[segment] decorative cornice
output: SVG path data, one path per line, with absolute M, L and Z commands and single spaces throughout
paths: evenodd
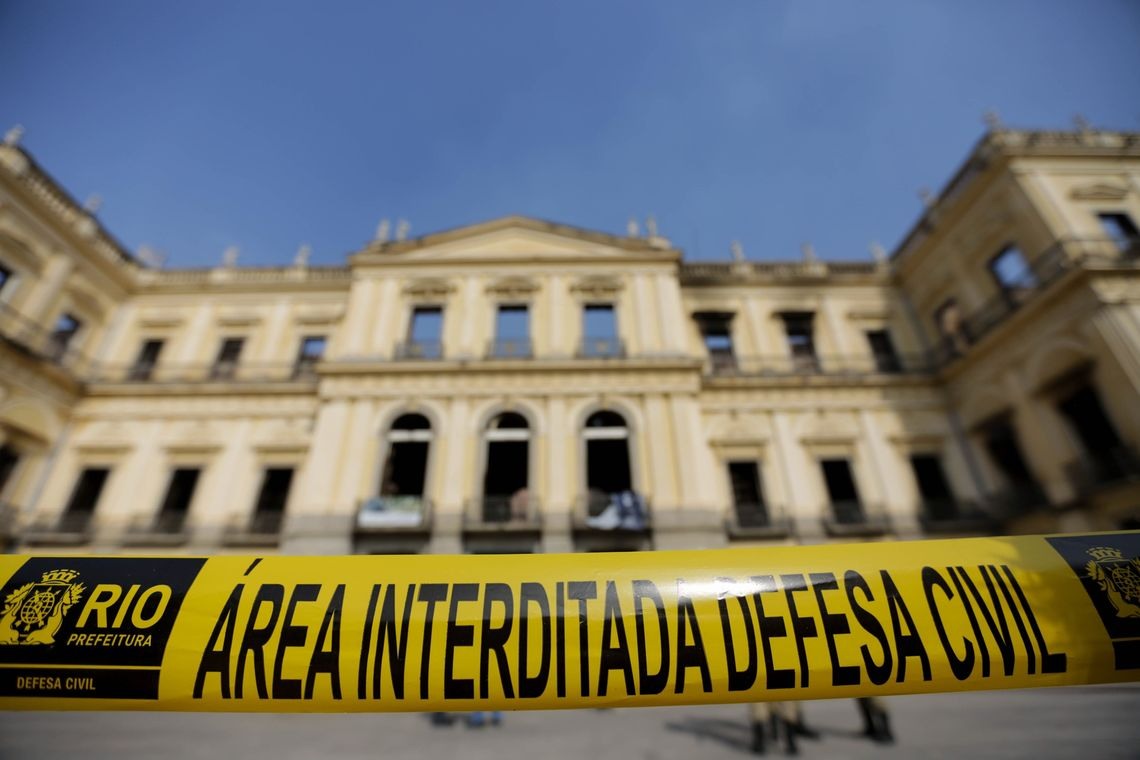
M 457 290 L 455 284 L 447 280 L 439 278 L 421 278 L 407 282 L 403 289 L 403 293 L 408 297 L 420 300 L 429 299 L 446 299 Z
M 571 292 L 584 299 L 603 299 L 616 297 L 623 289 L 623 284 L 618 278 L 596 275 L 583 278 L 574 283 L 570 288 Z

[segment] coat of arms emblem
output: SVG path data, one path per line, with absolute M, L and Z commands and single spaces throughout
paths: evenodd
M 85 588 L 82 584 L 73 582 L 79 575 L 77 571 L 61 569 L 44 572 L 40 581 L 27 583 L 8 594 L 0 611 L 0 645 L 25 644 L 52 644 L 67 611 L 79 601 Z
M 1096 582 L 1102 592 L 1104 592 L 1119 618 L 1140 618 L 1140 561 L 1136 558 L 1126 559 L 1120 549 L 1102 546 L 1088 549 L 1086 553 L 1093 558 L 1086 564 L 1085 569 L 1090 579 Z

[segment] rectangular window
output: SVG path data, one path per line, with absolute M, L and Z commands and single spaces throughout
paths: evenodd
M 737 368 L 731 329 L 733 314 L 729 313 L 714 313 L 707 312 L 694 314 L 705 347 L 711 362 L 712 372 L 731 372 Z
M 1011 296 L 1017 296 L 1037 286 L 1036 278 L 1029 266 L 1027 261 L 1020 249 L 1012 244 L 1006 246 L 996 255 L 992 258 L 989 264 L 990 270 L 1002 292 Z
M 7 283 L 12 279 L 13 274 L 11 270 L 2 264 L 0 264 L 0 292 L 2 292 Z
M 769 518 L 763 498 L 758 464 L 754 461 L 732 461 L 727 464 L 737 522 L 740 527 L 762 527 L 769 525 Z
M 185 518 L 191 504 L 201 471 L 197 468 L 176 468 L 172 473 L 165 496 L 155 522 L 155 529 L 161 532 L 179 532 L 183 529 Z
M 1110 458 L 1110 453 L 1121 448 L 1122 442 L 1102 403 L 1099 393 L 1091 385 L 1084 385 L 1061 400 L 1057 406 L 1062 414 L 1069 422 L 1086 452 L 1097 457 Z
M 58 317 L 51 336 L 51 350 L 54 358 L 61 358 L 67 350 L 82 326 L 81 320 L 69 313 L 63 313 Z
M 322 336 L 305 336 L 301 341 L 295 366 L 295 377 L 312 376 L 316 364 L 322 359 L 326 344 L 326 338 Z
M 1015 432 L 1009 421 L 1004 419 L 989 424 L 983 433 L 985 449 L 1010 486 L 1021 486 L 1033 483 L 1034 479 L 1025 460 Z
M 442 357 L 442 343 L 443 309 L 439 306 L 418 306 L 413 309 L 409 326 L 407 343 L 404 352 L 406 358 L 436 359 Z
M 499 305 L 496 316 L 495 335 L 491 353 L 494 357 L 529 357 L 531 353 L 529 310 L 526 305 Z
M 794 370 L 798 372 L 813 372 L 818 370 L 818 362 L 814 341 L 814 314 L 810 312 L 786 312 L 781 315 L 785 325 L 786 338 L 791 357 Z
M 940 458 L 934 455 L 911 455 L 910 460 L 923 506 L 928 516 L 934 519 L 950 519 L 956 516 L 957 511 L 955 501 L 945 476 Z
M 1103 230 L 1122 252 L 1135 251 L 1140 241 L 1140 232 L 1129 215 L 1121 212 L 1107 212 L 1097 214 L 1099 220 Z
M 73 531 L 80 532 L 87 529 L 109 475 L 109 468 L 86 468 L 80 474 L 64 512 L 60 518 L 58 529 L 69 532 Z
M 827 459 L 820 462 L 833 514 L 836 522 L 843 524 L 856 524 L 864 521 L 863 512 L 850 464 L 847 459 Z
M 244 343 L 244 338 L 225 338 L 222 343 L 212 368 L 211 375 L 213 379 L 232 379 L 235 375 Z
M 866 334 L 874 360 L 875 367 L 879 372 L 890 373 L 900 372 L 902 367 L 889 332 L 884 329 L 879 330 L 868 330 Z
M 129 379 L 135 381 L 150 380 L 164 344 L 164 340 L 152 339 L 144 341 L 134 362 L 129 373 Z
M 606 357 L 621 356 L 622 346 L 618 335 L 614 305 L 610 304 L 586 304 L 583 310 L 582 341 L 582 355 L 586 357 Z
M 249 528 L 250 533 L 263 534 L 272 534 L 279 533 L 294 474 L 293 468 L 267 468 L 264 473 L 261 487 Z
M 5 444 L 0 447 L 0 497 L 3 496 L 6 486 L 19 461 L 19 453 L 13 448 Z

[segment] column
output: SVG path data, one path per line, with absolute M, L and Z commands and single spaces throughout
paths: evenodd
M 352 552 L 351 529 L 352 517 L 345 519 L 345 513 L 352 514 L 354 505 L 334 504 L 330 502 L 336 490 L 346 437 L 350 404 L 345 399 L 335 399 L 325 403 L 319 410 L 311 446 L 305 464 L 301 470 L 304 476 L 299 484 L 299 493 L 288 515 L 283 532 L 281 551 L 287 554 L 345 554 Z
M 461 534 L 463 509 L 472 479 L 469 464 L 469 454 L 477 439 L 472 433 L 469 422 L 470 403 L 467 398 L 459 397 L 451 400 L 445 425 L 437 434 L 433 445 L 442 444 L 433 456 L 428 492 L 433 502 L 433 522 L 430 546 L 430 553 L 458 553 L 462 551 Z
M 574 434 L 569 423 L 565 398 L 551 396 L 546 401 L 547 432 L 547 476 L 545 492 L 541 494 L 544 519 L 542 541 L 543 551 L 548 553 L 569 552 L 573 550 L 571 535 L 571 514 L 577 490 L 574 474 L 577 462 Z
M 54 307 L 74 267 L 74 261 L 61 252 L 52 255 L 44 268 L 43 274 L 35 284 L 31 293 L 24 298 L 23 313 L 31 322 L 41 323 L 50 318 L 50 313 Z

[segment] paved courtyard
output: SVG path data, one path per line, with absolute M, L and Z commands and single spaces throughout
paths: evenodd
M 447 727 L 432 726 L 425 715 L 271 715 L 76 713 L 0 713 L 0 758 L 227 758 L 289 760 L 293 758 L 460 758 L 474 760 L 520 757 L 604 759 L 748 758 L 748 729 L 742 705 L 621 710 L 508 713 L 500 727 L 472 728 L 460 723 Z M 1140 685 L 905 697 L 888 700 L 898 740 L 891 746 L 875 745 L 857 736 L 860 725 L 853 700 L 808 703 L 805 718 L 822 733 L 820 739 L 800 741 L 802 757 L 857 758 L 956 758 L 964 756 L 995 758 L 1068 758 L 1084 756 L 1105 760 L 1140 757 Z

